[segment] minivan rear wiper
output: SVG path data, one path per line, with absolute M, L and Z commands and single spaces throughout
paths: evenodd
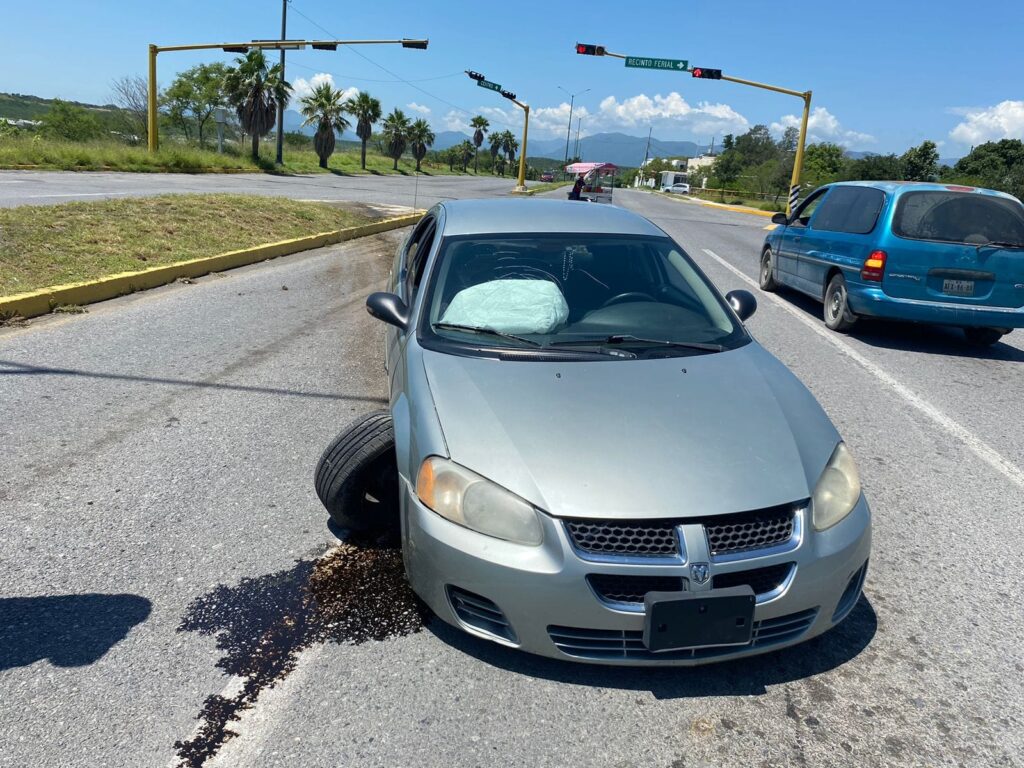
M 724 352 L 724 347 L 719 344 L 641 338 L 630 334 L 614 334 L 608 336 L 597 338 L 559 341 L 552 342 L 547 346 L 566 346 L 577 345 L 582 346 L 600 344 L 644 344 L 682 348 L 708 352 Z
M 432 324 L 432 328 L 439 329 L 455 330 L 486 335 L 490 335 L 502 338 L 514 340 L 525 344 L 538 347 L 542 345 L 539 342 L 516 335 L 490 328 L 457 324 L 453 323 L 440 322 Z

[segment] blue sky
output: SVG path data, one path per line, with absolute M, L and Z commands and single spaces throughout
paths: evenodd
M 695 80 L 686 74 L 625 69 L 621 60 L 578 56 L 572 50 L 576 40 L 605 44 L 609 50 L 636 55 L 682 58 L 741 77 L 814 91 L 811 138 L 836 141 L 854 150 L 898 152 L 927 138 L 940 142 L 942 156 L 964 155 L 973 143 L 1005 137 L 1024 138 L 1024 45 L 1024 15 L 1019 0 L 987 0 L 971 3 L 948 0 L 861 0 L 857 3 L 773 4 L 751 0 L 636 2 L 604 0 L 494 3 L 447 0 L 433 3 L 404 0 L 293 0 L 289 12 L 289 36 L 354 38 L 429 36 L 428 52 L 374 45 L 353 51 L 289 53 L 288 78 L 301 89 L 328 78 L 338 87 L 368 90 L 390 107 L 427 117 L 437 130 L 461 129 L 472 114 L 485 113 L 495 125 L 521 126 L 520 113 L 497 95 L 475 86 L 461 71 L 474 68 L 519 94 L 534 109 L 530 136 L 549 138 L 565 134 L 569 98 L 557 86 L 573 91 L 591 90 L 577 99 L 583 134 L 614 130 L 643 136 L 652 125 L 657 138 L 704 142 L 764 122 L 780 132 L 801 107 L 797 99 L 723 82 Z M 0 90 L 95 102 L 109 101 L 111 80 L 124 74 L 145 74 L 147 43 L 172 44 L 275 37 L 280 31 L 281 0 L 167 0 L 162 3 L 62 0 L 31 3 L 3 0 L 4 40 L 0 53 Z M 202 61 L 232 58 L 219 52 L 162 54 L 159 81 L 168 83 L 176 71 Z

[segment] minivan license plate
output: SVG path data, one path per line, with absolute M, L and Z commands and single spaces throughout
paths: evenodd
M 973 280 L 944 279 L 942 289 L 943 293 L 956 296 L 973 296 L 975 283 Z

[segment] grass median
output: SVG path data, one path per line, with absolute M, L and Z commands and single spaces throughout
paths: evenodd
M 114 274 L 144 269 L 371 222 L 372 218 L 331 205 L 260 196 L 211 194 L 207 195 L 176 195 L 0 209 L 0 297 L 57 285 L 95 279 Z

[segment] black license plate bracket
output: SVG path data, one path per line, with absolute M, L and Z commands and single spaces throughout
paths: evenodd
M 646 618 L 643 637 L 644 644 L 652 653 L 693 648 L 748 645 L 751 641 L 754 609 L 756 601 L 755 595 L 749 584 L 710 592 L 648 592 L 645 598 Z

